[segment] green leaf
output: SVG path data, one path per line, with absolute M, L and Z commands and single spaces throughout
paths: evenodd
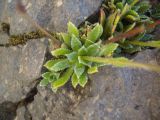
M 100 53 L 100 56 L 108 56 L 108 57 L 112 56 L 112 55 L 116 49 L 117 49 L 118 45 L 117 43 L 108 43 L 110 44 L 106 44 L 105 47 L 104 45 Z
M 49 84 L 49 80 L 47 79 L 42 79 L 40 83 L 40 86 L 47 86 Z
M 74 66 L 74 71 L 78 78 L 80 78 L 80 77 L 83 73 L 85 70 L 85 66 L 82 64 L 76 64 L 75 68 Z
M 52 72 L 45 72 L 47 73 L 43 73 L 42 76 L 44 79 L 50 79 L 51 73 Z
M 100 23 L 104 28 L 106 21 L 106 17 L 105 13 L 103 9 L 100 9 Z
M 75 51 L 76 51 L 81 48 L 82 44 L 80 40 L 74 35 L 72 35 L 71 42 L 71 48 Z
M 43 74 L 42 75 L 43 78 L 48 80 L 48 82 L 52 82 L 59 78 L 60 73 L 48 72 L 47 72 Z M 45 79 L 44 83 L 46 81 Z
M 51 70 L 55 71 L 55 72 L 63 70 L 71 66 L 70 65 L 70 64 L 68 60 L 67 59 L 63 59 L 65 60 L 62 60 L 58 62 L 55 64 L 53 64 L 55 65 L 51 67 Z
M 65 33 L 61 33 L 61 35 L 65 44 L 70 47 L 71 45 L 71 39 L 70 35 Z
M 52 55 L 58 57 L 56 56 L 66 55 L 64 54 L 68 54 L 72 51 L 71 50 L 64 48 L 59 48 L 51 52 Z
M 74 62 L 78 60 L 78 57 L 77 52 L 73 52 L 69 54 L 66 54 L 67 58 L 70 62 Z
M 132 10 L 128 11 L 127 15 L 131 15 L 137 18 L 139 18 L 140 17 L 138 13 L 136 11 Z
M 126 3 L 121 13 L 121 17 L 122 17 L 130 10 L 130 6 Z
M 75 89 L 77 87 L 78 83 L 78 79 L 75 73 L 73 73 L 71 81 L 72 81 L 72 85 Z
M 79 56 L 78 55 L 78 59 L 79 63 L 80 63 L 86 66 L 91 67 L 92 63 L 93 62 L 87 61 L 81 58 L 83 57 Z
M 128 43 L 135 45 L 144 46 L 153 47 L 160 48 L 160 40 L 158 41 L 150 41 L 146 42 L 136 41 L 128 41 Z
M 122 10 L 124 6 L 122 2 L 118 2 L 117 4 L 116 2 L 116 7 L 120 9 L 121 10 Z
M 98 67 L 96 66 L 92 67 L 90 67 L 87 72 L 89 73 L 87 74 L 92 74 L 98 72 Z
M 51 70 L 52 67 L 57 63 L 64 60 L 65 59 L 54 59 L 56 60 L 51 60 L 47 61 L 44 65 L 47 69 Z
M 78 51 L 78 55 L 80 56 L 87 55 L 87 48 L 86 50 L 85 46 L 82 46 Z
M 91 45 L 87 48 L 87 56 L 97 56 L 95 55 L 99 54 L 100 48 L 100 43 L 96 43 Z
M 125 19 L 129 21 L 127 22 L 134 22 L 140 20 L 136 18 L 138 17 L 136 17 L 132 15 L 128 15 L 124 17 L 126 18 Z
M 86 84 L 88 80 L 88 78 L 86 72 L 84 72 L 79 79 L 79 85 L 82 87 L 84 87 Z
M 89 32 L 87 34 L 87 39 L 91 40 L 91 41 L 95 42 L 99 39 L 103 32 L 103 27 L 99 24 L 97 23 L 95 27 Z
M 116 13 L 115 19 L 113 23 L 113 26 L 111 32 L 112 30 L 112 35 L 114 33 L 120 20 L 121 16 L 120 14 L 120 10 L 118 9 Z
M 68 22 L 68 32 L 71 36 L 72 34 L 75 35 L 77 38 L 79 36 L 79 32 L 77 28 L 72 22 Z
M 58 79 L 60 75 L 60 73 L 52 72 L 51 76 L 50 77 L 49 82 L 51 83 Z
M 126 25 L 124 29 L 125 32 L 127 32 L 131 30 L 136 26 L 136 22 L 135 22 L 130 25 Z
M 70 68 L 68 69 L 67 69 L 65 73 L 58 79 L 54 82 L 52 83 L 52 87 L 53 89 L 57 89 L 62 86 L 66 84 L 70 78 L 73 72 L 73 70 L 74 69 Z
M 113 24 L 116 16 L 116 12 L 110 15 L 109 16 L 106 21 L 106 23 L 104 29 L 104 35 L 105 37 L 109 37 L 112 36 L 113 33 L 112 32 Z
M 132 3 L 129 5 L 133 6 L 137 4 L 140 0 L 132 0 Z
M 117 10 L 113 13 L 114 14 L 109 15 L 106 21 L 105 27 L 104 30 L 104 36 L 107 37 L 111 37 L 113 35 L 114 31 L 115 30 L 120 19 L 120 15 L 119 12 L 121 11 Z

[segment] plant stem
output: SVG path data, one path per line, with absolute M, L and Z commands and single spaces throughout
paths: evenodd
M 147 70 L 155 71 L 156 72 L 160 72 L 160 66 L 147 64 L 140 63 L 131 61 L 132 60 L 126 60 L 128 59 L 124 60 L 123 58 L 123 60 L 120 58 L 109 58 L 95 57 L 86 56 L 82 56 L 81 55 L 82 59 L 93 62 L 104 63 L 110 65 L 122 67 L 128 67 L 137 68 L 141 68 Z

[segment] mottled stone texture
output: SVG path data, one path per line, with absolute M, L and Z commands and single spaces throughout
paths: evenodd
M 106 66 L 100 69 L 98 73 L 90 76 L 91 82 L 84 90 L 80 90 L 81 92 L 70 90 L 63 88 L 63 90 L 56 94 L 50 91 L 49 89 L 45 88 L 38 87 L 38 93 L 35 97 L 34 102 L 28 107 L 31 114 L 34 120 L 39 120 L 43 119 L 52 120 L 54 117 L 54 120 L 158 120 L 160 117 L 160 74 L 153 72 L 149 72 L 144 70 L 136 69 L 124 68 L 122 69 L 118 68 L 114 68 Z M 159 64 L 160 60 L 160 52 L 157 50 L 148 50 L 139 53 L 139 54 L 133 58 L 137 61 L 153 64 Z
M 60 31 L 62 31 L 61 32 L 66 30 L 66 25 L 69 20 L 76 24 L 76 25 L 80 24 L 83 20 L 95 11 L 97 10 L 97 9 L 100 5 L 102 0 L 29 0 L 29 2 L 26 0 L 22 0 L 25 2 L 23 2 L 26 6 L 28 14 L 42 26 L 45 28 L 48 28 L 49 30 Z M 16 0 L 11 0 L 11 1 L 9 4 L 9 16 L 11 27 L 11 33 L 13 34 L 22 33 L 24 32 L 33 30 L 33 28 L 30 23 L 22 18 L 15 10 L 15 8 Z
M 32 83 L 34 79 L 38 78 L 40 75 L 41 70 L 44 59 L 46 49 L 45 45 L 41 42 L 38 42 L 38 40 L 35 40 L 28 42 L 26 45 L 18 47 L 2 48 L 1 46 L 0 51 L 0 69 L 1 67 L 0 74 L 0 82 L 1 80 L 0 89 L 0 103 L 4 101 L 11 101 L 15 102 L 21 99 L 25 94 L 25 87 L 30 86 L 31 86 Z

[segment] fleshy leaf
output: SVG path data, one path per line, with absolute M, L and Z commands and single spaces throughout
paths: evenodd
M 121 13 L 121 17 L 122 17 L 130 10 L 130 6 L 126 3 Z
M 92 67 L 90 67 L 87 72 L 89 73 L 87 74 L 92 74 L 98 72 L 98 67 L 96 66 Z
M 42 79 L 40 83 L 40 86 L 47 86 L 49 84 L 49 80 L 47 79 Z
M 116 14 L 115 19 L 113 23 L 113 26 L 111 32 L 112 30 L 112 35 L 114 33 L 120 20 L 121 15 L 120 14 L 120 10 L 118 9 Z
M 55 72 L 66 69 L 66 68 L 70 67 L 70 64 L 68 60 L 67 59 L 63 59 L 65 60 L 62 60 L 58 62 L 55 64 L 53 64 L 55 65 L 51 67 L 51 70 L 55 71 Z
M 64 60 L 65 59 L 54 59 L 56 60 L 51 60 L 47 61 L 44 65 L 47 69 L 51 70 L 52 67 L 57 63 Z
M 42 76 L 44 79 L 50 79 L 51 72 L 45 72 L 47 73 L 43 73 Z
M 140 17 L 138 13 L 136 11 L 132 10 L 131 10 L 129 11 L 128 11 L 127 15 L 131 15 L 138 18 Z
M 72 51 L 71 50 L 64 48 L 59 48 L 51 52 L 52 55 L 56 57 L 59 56 L 63 55 L 68 54 Z
M 106 17 L 105 13 L 103 9 L 101 9 L 100 12 L 100 23 L 103 27 L 104 26 L 106 21 Z
M 87 48 L 87 56 L 95 56 L 99 53 L 100 49 L 100 43 L 96 43 L 91 45 Z
M 50 84 L 51 83 L 58 79 L 60 75 L 60 73 L 52 72 L 52 74 L 49 80 Z
M 77 28 L 72 22 L 68 22 L 68 32 L 71 36 L 72 34 L 75 35 L 77 38 L 79 36 L 79 32 Z
M 74 66 L 74 71 L 78 78 L 80 78 L 80 77 L 83 73 L 85 70 L 85 66 L 82 64 L 76 64 L 75 68 Z
M 71 53 L 66 55 L 68 60 L 71 62 L 75 62 L 78 58 L 77 52 L 73 52 Z
M 71 48 L 75 51 L 76 51 L 81 48 L 82 44 L 80 40 L 74 35 L 72 35 L 71 42 Z
M 109 15 L 106 21 L 106 22 L 104 30 L 104 36 L 107 37 L 111 37 L 112 36 L 115 29 L 120 18 L 119 13 L 120 12 L 116 10 L 113 14 Z
M 79 85 L 82 87 L 84 87 L 86 84 L 88 80 L 87 74 L 84 72 L 79 79 Z
M 92 62 L 87 61 L 81 58 L 81 56 L 79 56 L 78 59 L 79 63 L 80 63 L 86 66 L 91 67 L 92 63 Z
M 67 69 L 65 73 L 58 79 L 54 82 L 52 83 L 52 87 L 53 89 L 57 89 L 62 86 L 66 84 L 70 78 L 73 72 L 73 70 L 74 69 L 70 68 L 68 69 Z
M 117 49 L 118 45 L 117 43 L 108 43 L 110 44 L 106 44 L 105 47 L 104 45 L 101 51 L 100 55 L 103 56 L 103 55 L 106 56 L 110 57 L 116 49 Z
M 87 39 L 93 41 L 91 42 L 95 42 L 99 39 L 103 32 L 103 27 L 99 24 L 97 23 L 95 27 L 89 32 L 88 31 L 87 38 Z M 86 41 L 86 45 L 88 45 L 88 41 Z
M 78 79 L 75 73 L 73 73 L 71 81 L 72 81 L 72 85 L 75 89 L 77 87 L 78 83 Z
M 122 10 L 124 6 L 122 2 L 118 2 L 117 4 L 116 2 L 116 7 L 120 9 L 121 10 Z
M 64 43 L 70 47 L 71 45 L 71 39 L 70 35 L 65 33 L 61 33 Z
M 132 15 L 129 15 L 125 16 L 125 19 L 129 21 L 130 23 L 130 21 L 133 22 L 137 21 L 138 20 L 137 17 L 136 17 Z
M 78 55 L 80 56 L 87 55 L 87 48 L 86 50 L 85 46 L 82 46 L 78 51 Z

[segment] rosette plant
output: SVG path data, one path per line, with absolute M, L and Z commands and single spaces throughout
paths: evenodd
M 104 29 L 104 36 L 107 37 L 111 37 L 118 32 L 126 32 L 132 29 L 136 26 L 140 25 L 147 22 L 151 22 L 151 18 L 146 15 L 147 11 L 148 13 L 151 7 L 148 1 L 141 1 L 140 3 L 140 0 L 107 0 L 103 3 L 102 7 L 101 12 L 100 24 L 101 23 Z
M 149 1 L 131 0 L 109 0 L 111 1 L 105 0 L 102 6 L 102 8 L 100 14 L 100 24 L 103 26 L 104 30 L 102 38 L 106 40 L 106 39 L 110 40 L 111 39 L 115 36 L 120 33 L 124 33 L 129 31 L 132 30 L 137 27 L 141 28 L 147 25 L 148 24 L 153 23 L 153 21 L 151 17 L 147 16 L 151 11 L 151 6 L 149 3 Z M 141 51 L 142 48 L 146 46 L 151 47 L 156 47 L 160 48 L 160 43 L 158 40 L 154 41 L 152 41 L 152 35 L 148 34 L 145 33 L 149 32 L 148 33 L 151 31 L 147 31 L 147 29 L 141 33 L 129 39 L 124 38 L 119 41 L 119 50 L 125 52 L 129 53 L 133 53 L 139 51 Z M 158 13 L 159 12 L 155 13 L 158 14 Z M 147 42 L 150 41 L 152 42 Z
M 88 78 L 87 74 L 91 74 L 96 72 L 98 71 L 98 67 L 102 65 L 95 62 L 89 61 L 83 59 L 83 56 L 90 56 L 94 57 L 103 56 L 108 55 L 106 56 L 111 56 L 115 49 L 117 48 L 118 44 L 114 43 L 112 43 L 108 45 L 102 45 L 101 42 L 100 37 L 103 33 L 103 29 L 101 25 L 97 23 L 98 24 L 92 25 L 94 26 L 87 34 L 79 30 L 70 22 L 68 24 L 68 33 L 60 33 L 61 38 L 63 43 L 60 48 L 57 49 L 51 52 L 55 59 L 51 60 L 49 60 L 44 66 L 50 71 L 48 72 L 47 72 L 42 75 L 43 79 L 40 84 L 41 86 L 45 86 L 51 83 L 51 86 L 53 90 L 58 90 L 56 89 L 60 87 L 67 83 L 71 77 L 71 82 L 74 88 L 78 85 L 82 86 L 83 87 L 85 86 L 88 80 Z
M 102 44 L 102 40 L 100 38 L 103 32 L 103 27 L 98 23 L 79 29 L 77 29 L 75 25 L 70 22 L 68 24 L 68 33 L 61 33 L 59 34 L 59 38 L 62 42 L 61 47 L 56 49 L 50 52 L 55 57 L 51 60 L 47 61 L 45 65 L 44 65 L 49 71 L 45 73 L 42 75 L 43 79 L 40 83 L 41 86 L 46 86 L 50 83 L 52 90 L 55 91 L 59 88 L 63 86 L 70 80 L 72 85 L 75 89 L 79 84 L 82 88 L 83 87 L 85 86 L 88 80 L 88 74 L 92 74 L 96 72 L 98 72 L 98 67 L 105 65 L 113 65 L 117 67 L 123 67 L 127 66 L 132 67 L 138 67 L 146 69 L 151 69 L 156 71 L 160 71 L 160 68 L 150 65 L 146 65 L 138 63 L 133 62 L 124 57 L 114 58 L 112 56 L 115 50 L 117 49 L 118 45 L 117 43 Z

